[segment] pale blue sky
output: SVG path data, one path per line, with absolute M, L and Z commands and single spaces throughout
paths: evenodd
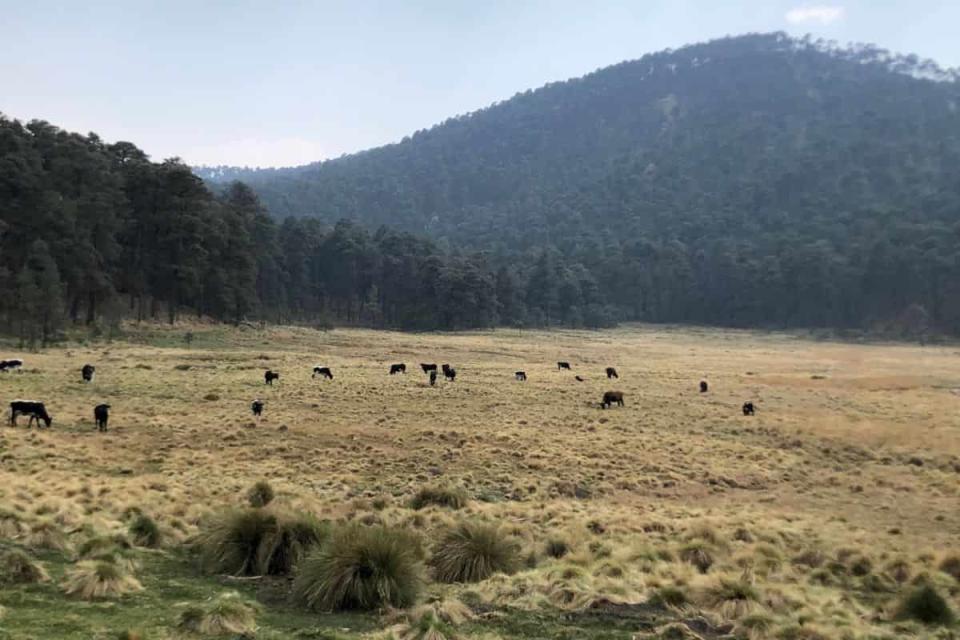
M 378 2 L 146 0 L 0 0 L 0 111 L 21 119 L 43 118 L 70 130 L 96 131 L 109 141 L 123 139 L 135 142 L 157 160 L 177 154 L 192 164 L 291 165 L 369 148 L 547 82 L 569 78 L 649 52 L 726 35 L 779 30 L 848 42 L 871 42 L 892 50 L 929 57 L 946 66 L 960 66 L 960 0 L 641 0 L 613 2 L 598 0 L 523 0 Z

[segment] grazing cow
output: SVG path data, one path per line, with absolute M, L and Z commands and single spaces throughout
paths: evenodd
M 441 367 L 442 372 L 445 374 L 452 368 L 449 364 L 442 364 Z
M 526 381 L 527 379 L 526 373 L 523 371 L 517 371 L 516 370 L 515 375 L 517 381 Z
M 558 363 L 557 361 L 558 370 L 564 370 L 562 369 L 571 370 L 571 367 L 569 363 L 570 362 L 560 361 Z
M 584 382 L 584 378 L 578 375 L 576 375 L 575 378 L 578 382 Z
M 101 432 L 106 432 L 108 423 L 110 405 L 106 404 L 100 404 L 94 407 L 94 415 L 97 428 Z
M 605 371 L 608 378 L 609 379 L 618 379 L 618 374 L 615 368 L 613 367 L 607 367 Z
M 755 413 L 755 408 L 753 402 L 747 402 L 742 405 L 742 412 L 744 416 L 753 416 Z
M 329 367 L 325 367 L 315 366 L 313 369 L 313 373 L 312 377 L 316 378 L 315 377 L 319 375 L 324 377 L 328 379 L 333 379 L 333 375 Z
M 271 370 L 267 370 L 264 375 L 265 383 L 272 386 L 274 380 L 280 379 L 280 374 Z
M 429 374 L 430 384 L 431 386 L 435 386 L 437 378 L 437 372 L 436 370 L 432 370 Z
M 95 366 L 89 364 L 85 364 L 82 368 L 81 373 L 83 381 L 88 383 L 93 381 L 95 374 Z
M 3 372 L 20 369 L 23 365 L 23 361 L 20 359 L 12 359 L 8 360 L 0 360 L 0 372 Z
M 425 374 L 429 374 L 431 371 L 436 372 L 437 370 L 437 364 L 427 364 L 421 363 L 420 365 L 422 369 Z
M 452 382 L 455 381 L 456 375 L 456 370 L 452 368 L 448 367 L 444 370 L 444 375 L 448 381 Z
M 264 402 L 258 399 L 257 399 L 252 402 L 251 407 L 252 412 L 255 417 L 260 418 L 262 414 L 264 406 Z
M 700 381 L 699 385 L 700 391 L 700 393 L 704 393 L 708 392 L 708 383 L 705 381 Z
M 623 392 L 619 391 L 608 391 L 604 393 L 601 405 L 602 408 L 609 408 L 614 404 L 624 407 Z
M 398 373 L 406 374 L 406 367 L 404 363 L 400 363 L 398 364 L 392 364 L 389 371 L 390 375 Z
M 10 403 L 11 411 L 10 423 L 12 427 L 17 425 L 16 420 L 18 415 L 29 415 L 30 419 L 28 423 L 28 427 L 32 426 L 35 419 L 39 429 L 41 419 L 47 428 L 51 427 L 52 419 L 47 412 L 43 403 L 38 401 L 16 400 Z

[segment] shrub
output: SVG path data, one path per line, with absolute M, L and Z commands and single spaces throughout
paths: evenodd
M 155 548 L 160 546 L 162 539 L 162 534 L 159 527 L 154 520 L 144 513 L 138 513 L 129 526 L 129 532 L 135 544 L 142 547 Z
M 907 595 L 897 607 L 897 618 L 907 620 L 915 620 L 924 624 L 946 626 L 952 624 L 955 618 L 954 613 L 945 599 L 938 593 L 934 587 L 928 584 L 922 584 Z
M 675 608 L 679 608 L 685 606 L 689 601 L 686 592 L 676 586 L 664 586 L 657 589 L 649 599 L 650 604 L 666 607 Z
M 47 572 L 25 552 L 15 549 L 11 549 L 0 552 L 0 585 L 31 584 L 45 581 L 49 579 Z
M 201 564 L 206 571 L 238 575 L 257 575 L 260 549 L 264 537 L 276 528 L 277 518 L 273 513 L 258 509 L 229 510 L 212 517 L 198 536 L 194 546 L 199 555 Z
M 249 490 L 247 496 L 250 506 L 257 508 L 265 507 L 272 502 L 275 496 L 273 488 L 267 481 L 261 480 L 254 484 Z
M 437 580 L 448 583 L 459 582 L 479 582 L 498 572 L 511 573 L 516 570 L 519 559 L 519 545 L 508 537 L 495 525 L 464 522 L 451 529 L 436 546 L 431 561 Z
M 232 636 L 251 637 L 256 631 L 256 615 L 261 611 L 258 604 L 245 599 L 236 592 L 230 592 L 218 596 L 199 605 L 190 605 L 178 615 L 176 626 L 179 631 L 206 636 Z
M 275 526 L 267 531 L 261 539 L 257 553 L 257 572 L 266 575 L 287 575 L 313 548 L 322 544 L 329 537 L 329 530 L 326 524 L 309 514 L 281 514 L 277 515 Z
M 79 558 L 84 560 L 103 561 L 115 563 L 127 570 L 132 571 L 136 568 L 137 562 L 131 551 L 132 546 L 125 536 L 121 535 L 113 536 L 96 536 L 88 539 L 81 544 L 78 550 Z
M 66 593 L 87 600 L 114 598 L 130 593 L 142 590 L 142 586 L 133 575 L 116 563 L 105 561 L 90 561 L 80 562 L 66 574 L 63 585 Z
M 461 488 L 441 487 L 426 487 L 419 490 L 412 499 L 409 506 L 416 511 L 430 505 L 434 505 L 451 508 L 455 510 L 460 509 L 466 506 L 468 502 L 468 497 L 465 490 Z
M 423 587 L 422 572 L 423 568 L 417 556 L 417 542 L 406 532 L 381 526 L 367 527 L 348 525 L 335 532 L 323 547 L 307 556 L 298 566 L 293 595 L 303 605 L 313 610 L 324 611 L 357 609 L 369 610 L 385 606 L 405 608 L 414 604 Z

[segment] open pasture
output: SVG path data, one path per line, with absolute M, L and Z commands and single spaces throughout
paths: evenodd
M 924 636 L 929 628 L 894 613 L 909 589 L 929 582 L 957 609 L 960 560 L 950 575 L 960 529 L 960 348 L 816 342 L 785 334 L 639 326 L 601 332 L 554 331 L 411 334 L 350 330 L 192 328 L 195 338 L 188 349 L 182 339 L 185 329 L 132 329 L 126 341 L 72 346 L 30 355 L 7 348 L 0 357 L 23 357 L 24 370 L 0 375 L 0 400 L 43 400 L 54 421 L 50 430 L 0 428 L 0 526 L 0 545 L 27 549 L 45 564 L 52 578 L 32 587 L 0 586 L 0 639 L 113 637 L 126 628 L 149 637 L 168 637 L 178 601 L 236 589 L 266 604 L 257 637 L 350 637 L 386 626 L 376 615 L 311 615 L 288 605 L 272 582 L 201 575 L 183 550 L 210 512 L 245 504 L 248 487 L 267 479 L 281 504 L 328 519 L 400 526 L 422 535 L 426 546 L 464 518 L 495 522 L 515 539 L 524 561 L 516 572 L 467 585 L 427 584 L 428 599 L 459 598 L 477 615 L 461 625 L 463 637 L 686 637 L 815 638 Z M 139 559 L 142 590 L 106 604 L 66 598 L 59 582 L 86 536 L 126 532 L 134 511 L 149 514 L 162 530 L 164 544 Z M 419 489 L 462 488 L 470 501 L 462 509 L 409 507 Z M 431 386 L 419 363 L 451 363 L 458 378 Z M 40 545 L 30 533 L 45 523 L 64 535 L 63 545 Z M 110 432 L 96 433 L 92 408 L 103 401 L 111 405 Z M 600 408 L 606 390 L 623 391 L 625 407 Z M 92 384 L 81 382 L 80 368 L 89 362 L 98 368 Z M 249 405 L 257 397 L 266 403 L 262 420 L 253 419 Z M 311 378 L 314 365 L 331 367 L 334 379 Z M 406 362 L 407 374 L 387 375 L 391 364 Z M 282 375 L 271 387 L 263 383 L 267 368 Z M 743 417 L 740 406 L 752 400 L 757 415 Z M 616 366 L 620 379 L 607 380 L 605 367 Z M 733 582 L 742 588 L 732 596 L 720 593 Z M 556 361 L 570 361 L 573 371 L 558 371 Z M 699 393 L 699 380 L 709 381 L 709 393 Z

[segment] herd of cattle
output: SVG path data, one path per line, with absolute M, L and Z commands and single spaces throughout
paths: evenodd
M 38 429 L 42 424 L 49 428 L 52 423 L 52 418 L 47 411 L 43 402 L 31 400 L 14 400 L 11 404 L 10 426 L 17 426 L 17 417 L 22 415 L 29 416 L 28 428 L 36 422 Z M 99 404 L 94 407 L 94 418 L 98 431 L 107 431 L 110 404 Z M 599 406 L 605 409 L 614 406 L 624 406 L 624 395 L 622 391 L 606 391 Z M 429 378 L 430 385 L 435 387 L 438 376 L 438 365 L 421 363 L 420 367 Z M 19 359 L 10 360 L 0 360 L 0 373 L 22 369 L 23 361 Z M 331 368 L 317 365 L 313 367 L 312 378 L 319 376 L 331 381 L 334 377 Z M 95 378 L 96 367 L 86 363 L 81 369 L 81 378 L 86 383 L 91 383 Z M 448 364 L 442 364 L 439 368 L 447 381 L 454 382 L 458 372 Z M 265 404 L 260 398 L 251 403 L 251 412 L 258 418 L 262 416 Z M 270 386 L 281 377 L 279 372 L 268 370 L 264 374 L 265 384 Z M 390 364 L 389 375 L 406 374 L 406 363 Z M 744 417 L 756 414 L 753 402 L 746 402 L 741 406 Z M 605 372 L 608 379 L 620 379 L 615 367 L 606 367 Z M 572 371 L 571 363 L 561 360 L 557 365 L 558 370 Z M 520 382 L 527 381 L 527 373 L 521 370 L 514 373 L 515 379 Z M 700 393 L 707 393 L 709 388 L 707 381 L 700 381 L 699 386 Z M 585 379 L 576 374 L 575 379 L 581 382 Z

